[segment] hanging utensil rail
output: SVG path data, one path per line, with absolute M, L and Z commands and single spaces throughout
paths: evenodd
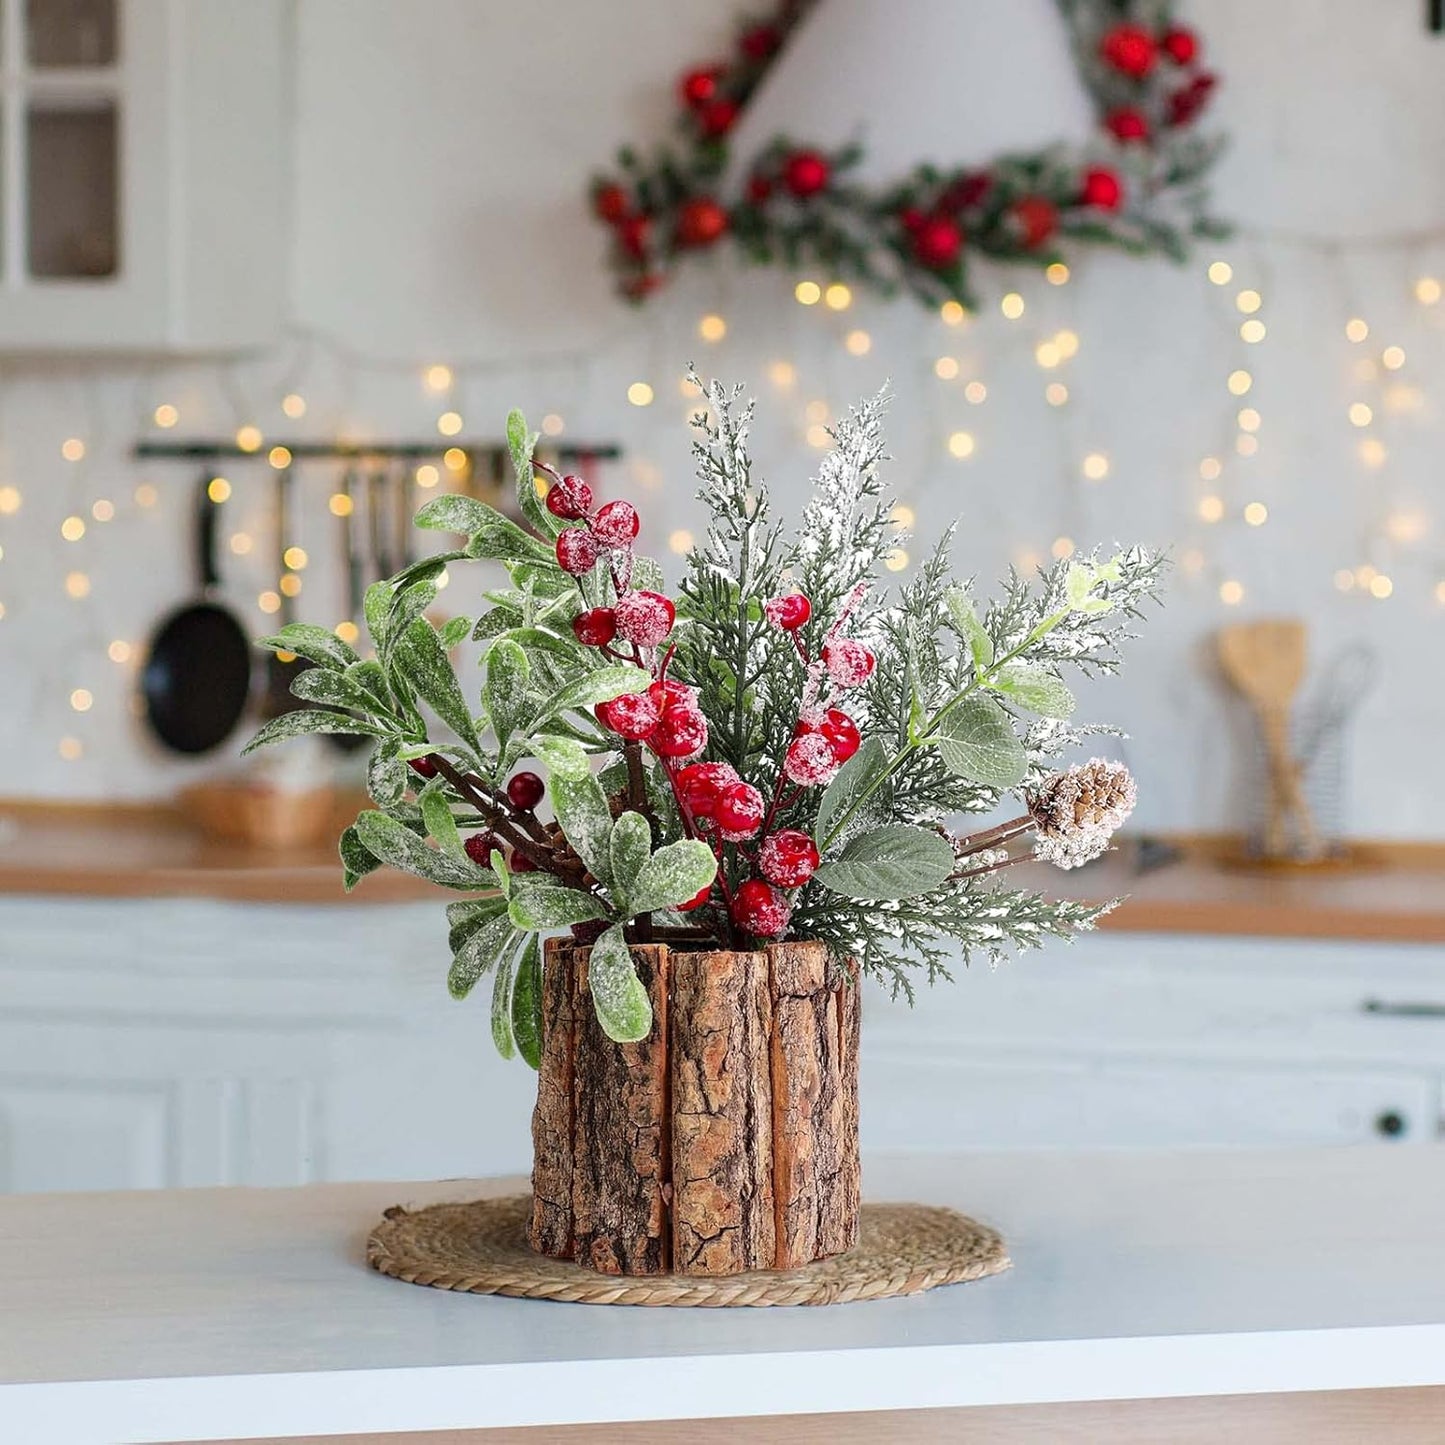
M 350 442 L 302 440 L 268 437 L 260 448 L 244 449 L 232 439 L 159 440 L 146 438 L 136 443 L 131 454 L 138 460 L 201 460 L 264 459 L 271 448 L 283 447 L 294 460 L 420 459 L 441 456 L 455 448 L 466 454 L 474 466 L 484 459 L 506 460 L 511 455 L 505 442 L 465 441 L 453 438 L 419 441 Z M 613 442 L 585 446 L 572 442 L 554 445 L 539 440 L 538 454 L 565 462 L 583 460 L 616 460 L 622 456 L 622 448 Z

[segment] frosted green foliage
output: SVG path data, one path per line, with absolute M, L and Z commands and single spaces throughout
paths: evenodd
M 547 880 L 547 875 L 523 874 L 514 877 L 509 904 L 509 913 L 513 923 L 520 929 L 541 932 L 568 928 L 577 923 L 606 919 L 610 915 L 602 900 L 590 893 L 558 885 Z
M 543 1023 L 541 955 L 538 937 L 534 934 L 527 937 L 519 957 L 512 987 L 511 1010 L 512 1035 L 518 1053 L 535 1070 L 540 1064 Z
M 1023 745 L 1015 733 L 1011 720 L 995 702 L 985 696 L 976 695 L 965 698 L 943 717 L 938 726 L 938 748 L 947 768 L 961 777 L 993 787 L 1006 789 L 1019 785 L 1025 775 L 1027 763 Z
M 342 669 L 358 660 L 356 652 L 345 641 L 323 628 L 311 624 L 289 623 L 276 635 L 260 639 L 258 645 L 273 651 L 289 651 L 322 667 Z
M 263 746 L 302 735 L 320 733 L 382 737 L 386 735 L 382 728 L 370 722 L 327 710 L 303 709 L 283 714 L 264 725 L 243 749 L 243 753 L 249 753 Z
M 908 898 L 931 891 L 940 886 L 954 869 L 954 855 L 948 842 L 937 834 L 911 825 L 893 824 L 858 835 L 845 846 L 834 861 L 823 864 L 813 876 L 819 885 L 853 899 L 867 900 Z
M 570 844 L 592 874 L 606 885 L 613 881 L 610 848 L 613 824 L 607 799 L 595 775 L 585 768 L 575 772 L 553 771 L 551 791 L 553 809 Z
M 614 925 L 603 932 L 592 947 L 587 970 L 588 983 L 598 1020 L 607 1036 L 617 1042 L 635 1042 L 646 1038 L 651 1031 L 652 1012 L 646 989 L 638 977 L 621 925 Z
M 378 859 L 401 870 L 450 888 L 467 891 L 496 886 L 495 874 L 480 867 L 464 856 L 454 857 L 428 846 L 424 840 L 398 820 L 381 811 L 362 811 L 353 826 L 360 843 Z
M 530 676 L 530 666 L 523 648 L 515 642 L 502 639 L 494 643 L 487 656 L 483 692 L 483 702 L 499 747 L 504 749 L 513 732 L 526 720 L 528 709 L 528 683 Z
M 520 936 L 508 916 L 502 915 L 488 921 L 468 936 L 455 953 L 448 977 L 448 988 L 454 998 L 464 999 L 484 974 L 497 965 L 500 958 L 510 953 Z
M 628 894 L 628 903 L 635 914 L 670 908 L 689 901 L 714 881 L 717 871 L 716 860 L 710 847 L 700 840 L 681 840 L 658 849 L 642 866 Z
M 477 740 L 470 712 L 450 662 L 431 623 L 420 616 L 408 624 L 397 643 L 393 660 L 395 667 L 415 691 L 457 735 L 476 748 Z
M 539 710 L 541 718 L 549 718 L 568 711 L 594 706 L 598 703 L 610 701 L 620 696 L 645 690 L 652 681 L 650 673 L 630 664 L 618 664 L 600 668 L 589 675 L 571 680 L 542 702 Z
M 630 901 L 640 874 L 649 858 L 652 844 L 651 827 L 642 815 L 634 811 L 626 811 L 619 816 L 612 827 L 609 846 L 609 860 L 613 888 L 621 899 Z
M 512 957 L 506 953 L 499 960 L 494 973 L 491 1007 L 491 1029 L 494 1045 L 502 1059 L 510 1059 L 516 1051 L 516 1042 L 513 1030 L 512 1011 L 512 999 L 514 984 L 514 969 Z

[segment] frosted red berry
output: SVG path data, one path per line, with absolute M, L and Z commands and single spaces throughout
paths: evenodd
M 660 756 L 670 759 L 686 759 L 697 755 L 706 747 L 708 739 L 707 721 L 699 709 L 672 707 L 665 710 L 655 730 L 647 741 Z
M 464 843 L 464 851 L 471 860 L 482 867 L 490 867 L 491 854 L 499 848 L 498 840 L 491 831 L 483 831 L 468 836 Z
M 820 854 L 814 841 L 807 833 L 790 828 L 768 836 L 761 845 L 758 857 L 759 866 L 767 881 L 781 888 L 794 888 L 806 883 L 819 866 Z
M 581 613 L 572 620 L 572 627 L 577 640 L 585 646 L 600 647 L 606 646 L 616 636 L 618 629 L 617 619 L 613 609 L 605 607 L 595 607 Z
M 570 473 L 553 484 L 547 493 L 545 501 L 546 507 L 553 515 L 566 520 L 580 520 L 591 510 L 593 499 L 592 488 L 579 476 Z
M 697 689 L 669 680 L 652 683 L 648 689 L 648 693 L 656 703 L 661 712 L 675 707 L 694 711 L 697 707 Z
M 422 778 L 429 779 L 435 777 L 438 771 L 436 764 L 430 757 L 421 757 L 409 760 L 409 767 Z
M 695 818 L 711 818 L 716 808 L 719 795 L 723 788 L 739 780 L 736 771 L 730 764 L 713 762 L 693 764 L 681 769 L 677 775 L 678 787 L 688 808 Z
M 593 203 L 595 212 L 600 219 L 610 224 L 616 224 L 626 216 L 628 209 L 628 197 L 626 192 L 621 186 L 614 184 L 607 184 L 599 187 L 593 193 Z
M 633 591 L 625 594 L 618 599 L 614 611 L 617 632 L 628 641 L 643 647 L 652 647 L 662 642 L 671 631 L 675 620 L 675 608 L 671 600 L 660 594 L 649 591 Z
M 509 870 L 513 873 L 530 873 L 538 871 L 537 865 L 524 854 L 514 849 L 508 861 Z
M 793 631 L 807 624 L 813 612 L 809 599 L 803 593 L 791 593 L 769 600 L 764 607 L 765 614 L 774 625 L 786 631 Z
M 556 539 L 556 555 L 559 566 L 566 572 L 575 576 L 583 575 L 590 571 L 596 563 L 599 555 L 598 543 L 585 527 L 574 527 L 563 530 Z
M 686 73 L 679 82 L 679 89 L 684 103 L 691 107 L 699 107 L 712 100 L 717 91 L 719 80 L 722 74 L 722 68 L 716 66 L 696 69 Z
M 861 643 L 853 639 L 841 638 L 825 644 L 822 650 L 823 659 L 830 678 L 837 687 L 850 688 L 862 685 L 873 673 L 875 666 L 874 654 Z
M 710 884 L 703 888 L 691 899 L 676 906 L 679 912 L 691 912 L 707 903 L 712 891 L 712 885 Z
M 509 801 L 517 809 L 529 811 L 535 808 L 541 801 L 545 793 L 545 785 L 542 778 L 534 772 L 522 771 L 515 774 L 507 783 L 506 790 Z
M 724 786 L 718 794 L 714 815 L 723 837 L 732 842 L 742 841 L 755 835 L 761 826 L 765 812 L 765 802 L 760 790 L 742 780 Z
M 839 709 L 828 709 L 818 730 L 829 745 L 838 764 L 844 763 L 857 752 L 861 744 L 861 735 L 855 722 L 848 714 Z
M 595 708 L 596 717 L 608 728 L 630 742 L 648 739 L 657 727 L 661 717 L 661 708 L 648 692 L 627 695 L 599 704 Z
M 637 537 L 640 527 L 640 520 L 636 508 L 629 502 L 618 500 L 606 504 L 598 511 L 591 525 L 591 535 L 598 549 L 624 549 Z
M 770 938 L 779 936 L 786 931 L 790 910 L 786 899 L 767 883 L 758 879 L 750 879 L 743 883 L 734 895 L 731 912 L 734 922 L 741 928 L 759 937 Z
M 785 758 L 784 771 L 789 780 L 803 787 L 819 786 L 830 782 L 837 772 L 840 765 L 827 739 L 817 732 L 805 732 L 795 738 L 790 744 Z

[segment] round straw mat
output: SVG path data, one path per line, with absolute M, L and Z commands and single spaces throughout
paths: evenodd
M 859 1245 L 844 1255 L 794 1270 L 751 1272 L 717 1278 L 675 1275 L 614 1277 L 533 1252 L 526 1241 L 532 1201 L 520 1195 L 466 1203 L 439 1204 L 411 1212 L 396 1206 L 368 1237 L 367 1262 L 378 1271 L 410 1283 L 451 1290 L 589 1304 L 712 1307 L 818 1305 L 901 1296 L 999 1273 L 1011 1265 L 999 1233 L 953 1210 L 915 1204 L 864 1204 Z

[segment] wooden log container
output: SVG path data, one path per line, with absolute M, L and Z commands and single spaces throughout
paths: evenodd
M 727 1275 L 754 1269 L 792 1268 L 844 1252 L 857 1243 L 860 1188 L 858 1137 L 859 996 L 856 981 L 830 962 L 824 944 L 779 943 L 757 952 L 673 952 L 664 944 L 634 945 L 633 958 L 652 1003 L 654 1023 L 650 1037 L 636 1044 L 615 1044 L 600 1031 L 586 984 L 589 950 L 555 938 L 545 948 L 543 1045 L 534 1118 L 533 1212 L 529 1239 L 534 1250 L 613 1274 Z

